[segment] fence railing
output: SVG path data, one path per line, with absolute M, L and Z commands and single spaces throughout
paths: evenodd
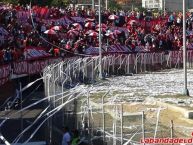
M 148 123 L 149 120 L 146 117 L 145 123 L 146 127 L 148 126 L 149 131 L 145 131 L 141 124 L 142 115 L 140 114 L 135 115 L 136 120 L 141 123 L 133 125 L 134 128 L 129 129 L 124 126 L 130 126 L 131 124 L 128 120 L 132 118 L 128 116 L 121 119 L 129 119 L 126 121 L 120 119 L 116 119 L 120 111 L 115 107 L 118 105 L 116 101 L 112 108 L 110 104 L 104 107 L 104 101 L 101 100 L 103 103 L 99 102 L 100 100 L 97 103 L 91 101 L 91 94 L 88 89 L 86 94 L 82 94 L 82 99 L 74 100 L 68 104 L 54 117 L 51 120 L 54 126 L 60 127 L 65 124 L 70 126 L 70 128 L 81 128 L 82 134 L 87 137 L 89 141 L 96 137 L 97 132 L 101 132 L 106 135 L 103 138 L 103 142 L 106 139 L 111 138 L 108 142 L 108 144 L 114 144 L 122 142 L 128 142 L 128 136 L 134 142 L 132 139 L 133 134 L 139 138 L 143 137 L 143 133 L 150 136 L 157 134 L 157 136 L 160 136 L 160 130 L 154 131 L 154 127 L 152 130 L 152 123 Z M 64 60 L 59 63 L 50 65 L 45 68 L 43 73 L 44 79 L 45 93 L 47 97 L 54 96 L 48 101 L 52 107 L 52 109 L 57 107 L 69 100 L 68 98 L 63 99 L 67 90 L 70 91 L 66 94 L 76 93 L 67 88 L 76 88 L 75 86 L 81 83 L 92 83 L 98 80 L 99 76 L 98 66 L 99 66 L 99 56 L 92 56 L 94 57 L 74 58 L 69 58 Z M 153 71 L 170 68 L 181 68 L 183 64 L 182 52 L 178 51 L 173 51 L 166 53 L 148 53 L 126 54 L 119 54 L 107 55 L 102 57 L 102 61 L 103 75 L 106 77 L 113 75 L 128 75 L 132 73 L 140 73 L 148 71 Z M 192 68 L 192 63 L 193 51 L 188 51 L 188 68 Z M 167 130 L 166 136 L 170 135 L 170 130 Z M 123 134 L 123 130 L 127 132 L 129 134 Z M 77 96 L 77 94 L 73 95 L 72 98 Z M 80 90 L 81 93 L 86 90 Z M 158 120 L 156 117 L 154 123 Z M 121 132 L 119 126 L 122 126 Z M 106 113 L 105 118 L 104 117 L 104 112 Z M 99 108 L 103 106 L 103 109 Z M 100 139 L 102 138 L 99 134 Z M 129 125 L 126 122 L 130 123 Z M 92 113 L 95 112 L 96 114 Z
M 92 83 L 98 80 L 99 76 L 99 70 L 98 72 L 99 62 L 99 56 L 93 57 L 87 57 L 81 58 L 75 57 L 66 59 L 58 63 L 53 64 L 45 68 L 43 73 L 45 86 L 46 94 L 53 95 L 62 94 L 66 88 L 71 88 L 81 83 Z M 137 73 L 141 73 L 149 71 L 155 71 L 163 69 L 178 68 L 182 68 L 183 65 L 182 52 L 178 51 L 172 51 L 168 53 L 147 53 L 129 54 L 109 55 L 103 56 L 102 60 L 103 76 L 108 77 L 112 75 L 128 75 Z M 193 51 L 188 51 L 188 68 L 192 68 L 193 60 Z M 53 104 L 56 106 L 58 104 Z

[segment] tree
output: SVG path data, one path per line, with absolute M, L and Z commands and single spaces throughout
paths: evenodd
M 48 6 L 54 6 L 52 5 L 57 6 L 66 6 L 71 3 L 72 3 L 71 0 L 31 0 L 32 5 Z M 9 3 L 16 4 L 20 3 L 19 4 L 23 5 L 30 4 L 30 0 L 0 0 L 0 2 Z
M 7 3 L 17 4 L 18 2 L 18 0 L 0 0 L 0 2 Z
M 50 4 L 50 5 L 59 6 L 66 6 L 70 4 L 71 3 L 73 2 L 69 0 L 52 0 Z
M 109 1 L 109 6 L 108 6 L 110 10 L 117 10 L 121 9 L 121 5 L 116 2 L 118 1 L 112 0 Z

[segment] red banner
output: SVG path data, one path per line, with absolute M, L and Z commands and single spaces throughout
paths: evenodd
M 14 62 L 13 67 L 14 65 L 13 72 L 13 73 L 17 75 L 26 74 L 28 73 L 28 62 L 26 61 L 22 61 L 20 62 Z
M 4 66 L 0 66 L 0 86 L 6 83 L 9 79 L 9 77 L 11 73 L 11 65 L 2 65 Z
M 36 74 L 41 72 L 49 63 L 48 64 L 49 60 L 42 60 L 44 61 L 40 61 L 28 62 L 28 74 Z
M 28 74 L 34 74 L 41 73 L 44 68 L 49 65 L 55 63 L 57 63 L 63 60 L 59 58 L 47 58 L 49 59 L 39 60 L 30 61 L 14 62 L 14 64 L 13 73 L 17 75 Z
M 0 79 L 8 78 L 10 74 L 11 70 L 11 65 L 4 65 L 0 67 Z

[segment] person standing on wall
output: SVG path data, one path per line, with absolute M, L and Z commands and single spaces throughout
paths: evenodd
M 64 133 L 62 141 L 62 145 L 71 145 L 71 137 L 69 132 L 69 128 L 67 127 L 64 128 Z
M 79 133 L 77 129 L 76 128 L 73 132 L 73 136 L 72 140 L 71 145 L 79 145 L 80 139 Z

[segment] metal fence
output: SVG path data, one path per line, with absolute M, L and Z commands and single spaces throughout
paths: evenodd
M 155 135 L 163 136 L 164 134 L 170 135 L 171 131 L 166 129 L 164 132 L 162 127 L 158 128 L 152 128 L 153 125 L 158 126 L 157 116 L 153 122 L 151 118 L 147 118 L 140 112 L 128 115 L 124 113 L 124 105 L 122 101 L 111 104 L 106 100 L 102 99 L 104 94 L 99 94 L 99 98 L 95 100 L 96 96 L 93 97 L 92 94 L 86 86 L 79 84 L 85 84 L 90 85 L 98 81 L 99 75 L 98 67 L 99 65 L 99 57 L 72 58 L 65 60 L 57 64 L 50 65 L 44 69 L 44 77 L 45 93 L 48 98 L 48 102 L 50 106 L 50 110 L 56 110 L 55 114 L 48 120 L 48 138 L 50 143 L 55 141 L 54 138 L 59 136 L 55 130 L 60 129 L 67 125 L 72 129 L 77 128 L 81 130 L 81 135 L 85 137 L 89 144 L 92 143 L 104 144 L 103 140 L 108 144 L 136 144 L 140 144 L 140 139 L 146 136 L 157 136 Z M 135 73 L 140 73 L 149 71 L 153 71 L 170 68 L 182 68 L 182 52 L 177 52 L 173 51 L 168 53 L 148 53 L 111 55 L 104 56 L 102 59 L 103 77 L 109 77 L 113 75 L 127 75 Z M 192 63 L 193 59 L 192 55 L 192 51 L 188 51 L 188 67 L 192 69 Z M 106 96 L 113 97 L 107 92 Z M 148 130 L 143 129 L 148 127 Z

